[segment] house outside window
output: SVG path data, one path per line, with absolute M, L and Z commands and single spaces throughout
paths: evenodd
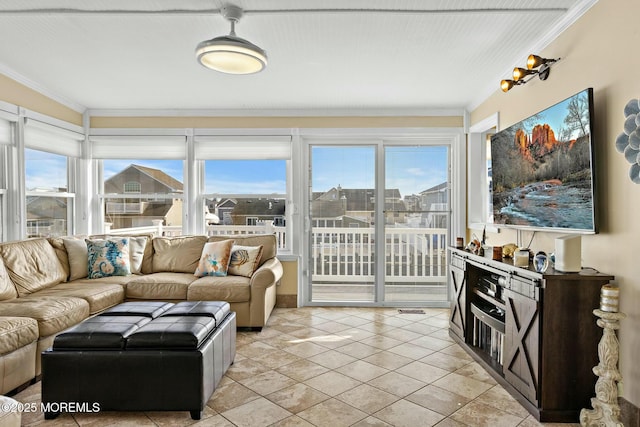
M 167 234 L 180 234 L 182 229 L 183 205 L 182 161 L 164 160 L 125 160 L 105 159 L 103 163 L 104 178 L 102 198 L 104 202 L 104 219 L 111 232 L 126 229 L 144 227 L 157 227 L 160 223 Z

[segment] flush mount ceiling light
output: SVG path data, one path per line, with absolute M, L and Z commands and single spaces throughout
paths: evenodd
M 513 80 L 503 80 L 500 82 L 500 86 L 503 92 L 507 92 L 514 86 L 524 84 L 533 78 L 534 75 L 538 75 L 539 79 L 543 81 L 547 79 L 550 73 L 550 65 L 560 59 L 549 59 L 531 54 L 527 60 L 527 69 L 517 67 L 513 69 Z M 527 80 L 524 79 L 530 75 L 532 76 Z
M 264 50 L 244 39 L 236 36 L 235 31 L 235 25 L 243 15 L 243 10 L 239 7 L 231 5 L 226 5 L 221 10 L 221 15 L 231 23 L 231 27 L 230 34 L 226 36 L 221 36 L 199 43 L 196 49 L 196 55 L 199 63 L 208 68 L 221 72 L 231 74 L 250 74 L 260 72 L 266 67 L 267 61 L 267 56 Z

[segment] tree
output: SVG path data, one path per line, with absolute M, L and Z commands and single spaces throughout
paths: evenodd
M 572 132 L 578 129 L 579 133 L 578 138 L 588 134 L 589 117 L 588 102 L 586 94 L 582 94 L 573 97 L 570 101 L 567 107 L 567 114 L 563 121 Z

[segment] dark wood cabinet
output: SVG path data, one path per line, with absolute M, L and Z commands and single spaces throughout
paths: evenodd
M 527 268 L 515 267 L 510 260 L 497 261 L 456 249 L 450 249 L 451 314 L 450 319 L 450 335 L 508 391 L 541 422 L 578 422 L 580 409 L 589 408 L 596 380 L 591 368 L 598 364 L 597 346 L 602 335 L 592 311 L 599 307 L 600 288 L 614 278 L 591 269 L 584 269 L 578 273 L 560 273 L 550 268 L 546 273 L 536 273 L 532 265 Z
M 450 269 L 451 297 L 452 295 L 450 314 L 450 330 L 460 338 L 463 338 L 465 334 L 464 331 L 466 327 L 466 262 L 459 257 L 451 258 Z

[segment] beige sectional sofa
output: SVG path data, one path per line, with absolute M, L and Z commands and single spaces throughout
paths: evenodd
M 268 319 L 276 301 L 276 285 L 282 277 L 282 266 L 276 256 L 277 247 L 275 235 L 185 236 L 170 238 L 141 235 L 127 237 L 132 275 L 87 278 L 87 257 L 82 251 L 85 236 L 47 239 L 41 238 L 0 244 L 0 393 L 6 393 L 40 375 L 40 353 L 51 345 L 57 334 L 89 317 L 126 300 L 153 300 L 157 301 L 204 300 L 227 301 L 235 312 L 238 327 L 262 328 Z M 194 274 L 206 243 L 223 241 L 233 238 L 234 244 L 247 247 L 263 247 L 249 277 L 237 275 L 199 277 Z M 109 236 L 92 236 L 87 239 L 101 239 Z

